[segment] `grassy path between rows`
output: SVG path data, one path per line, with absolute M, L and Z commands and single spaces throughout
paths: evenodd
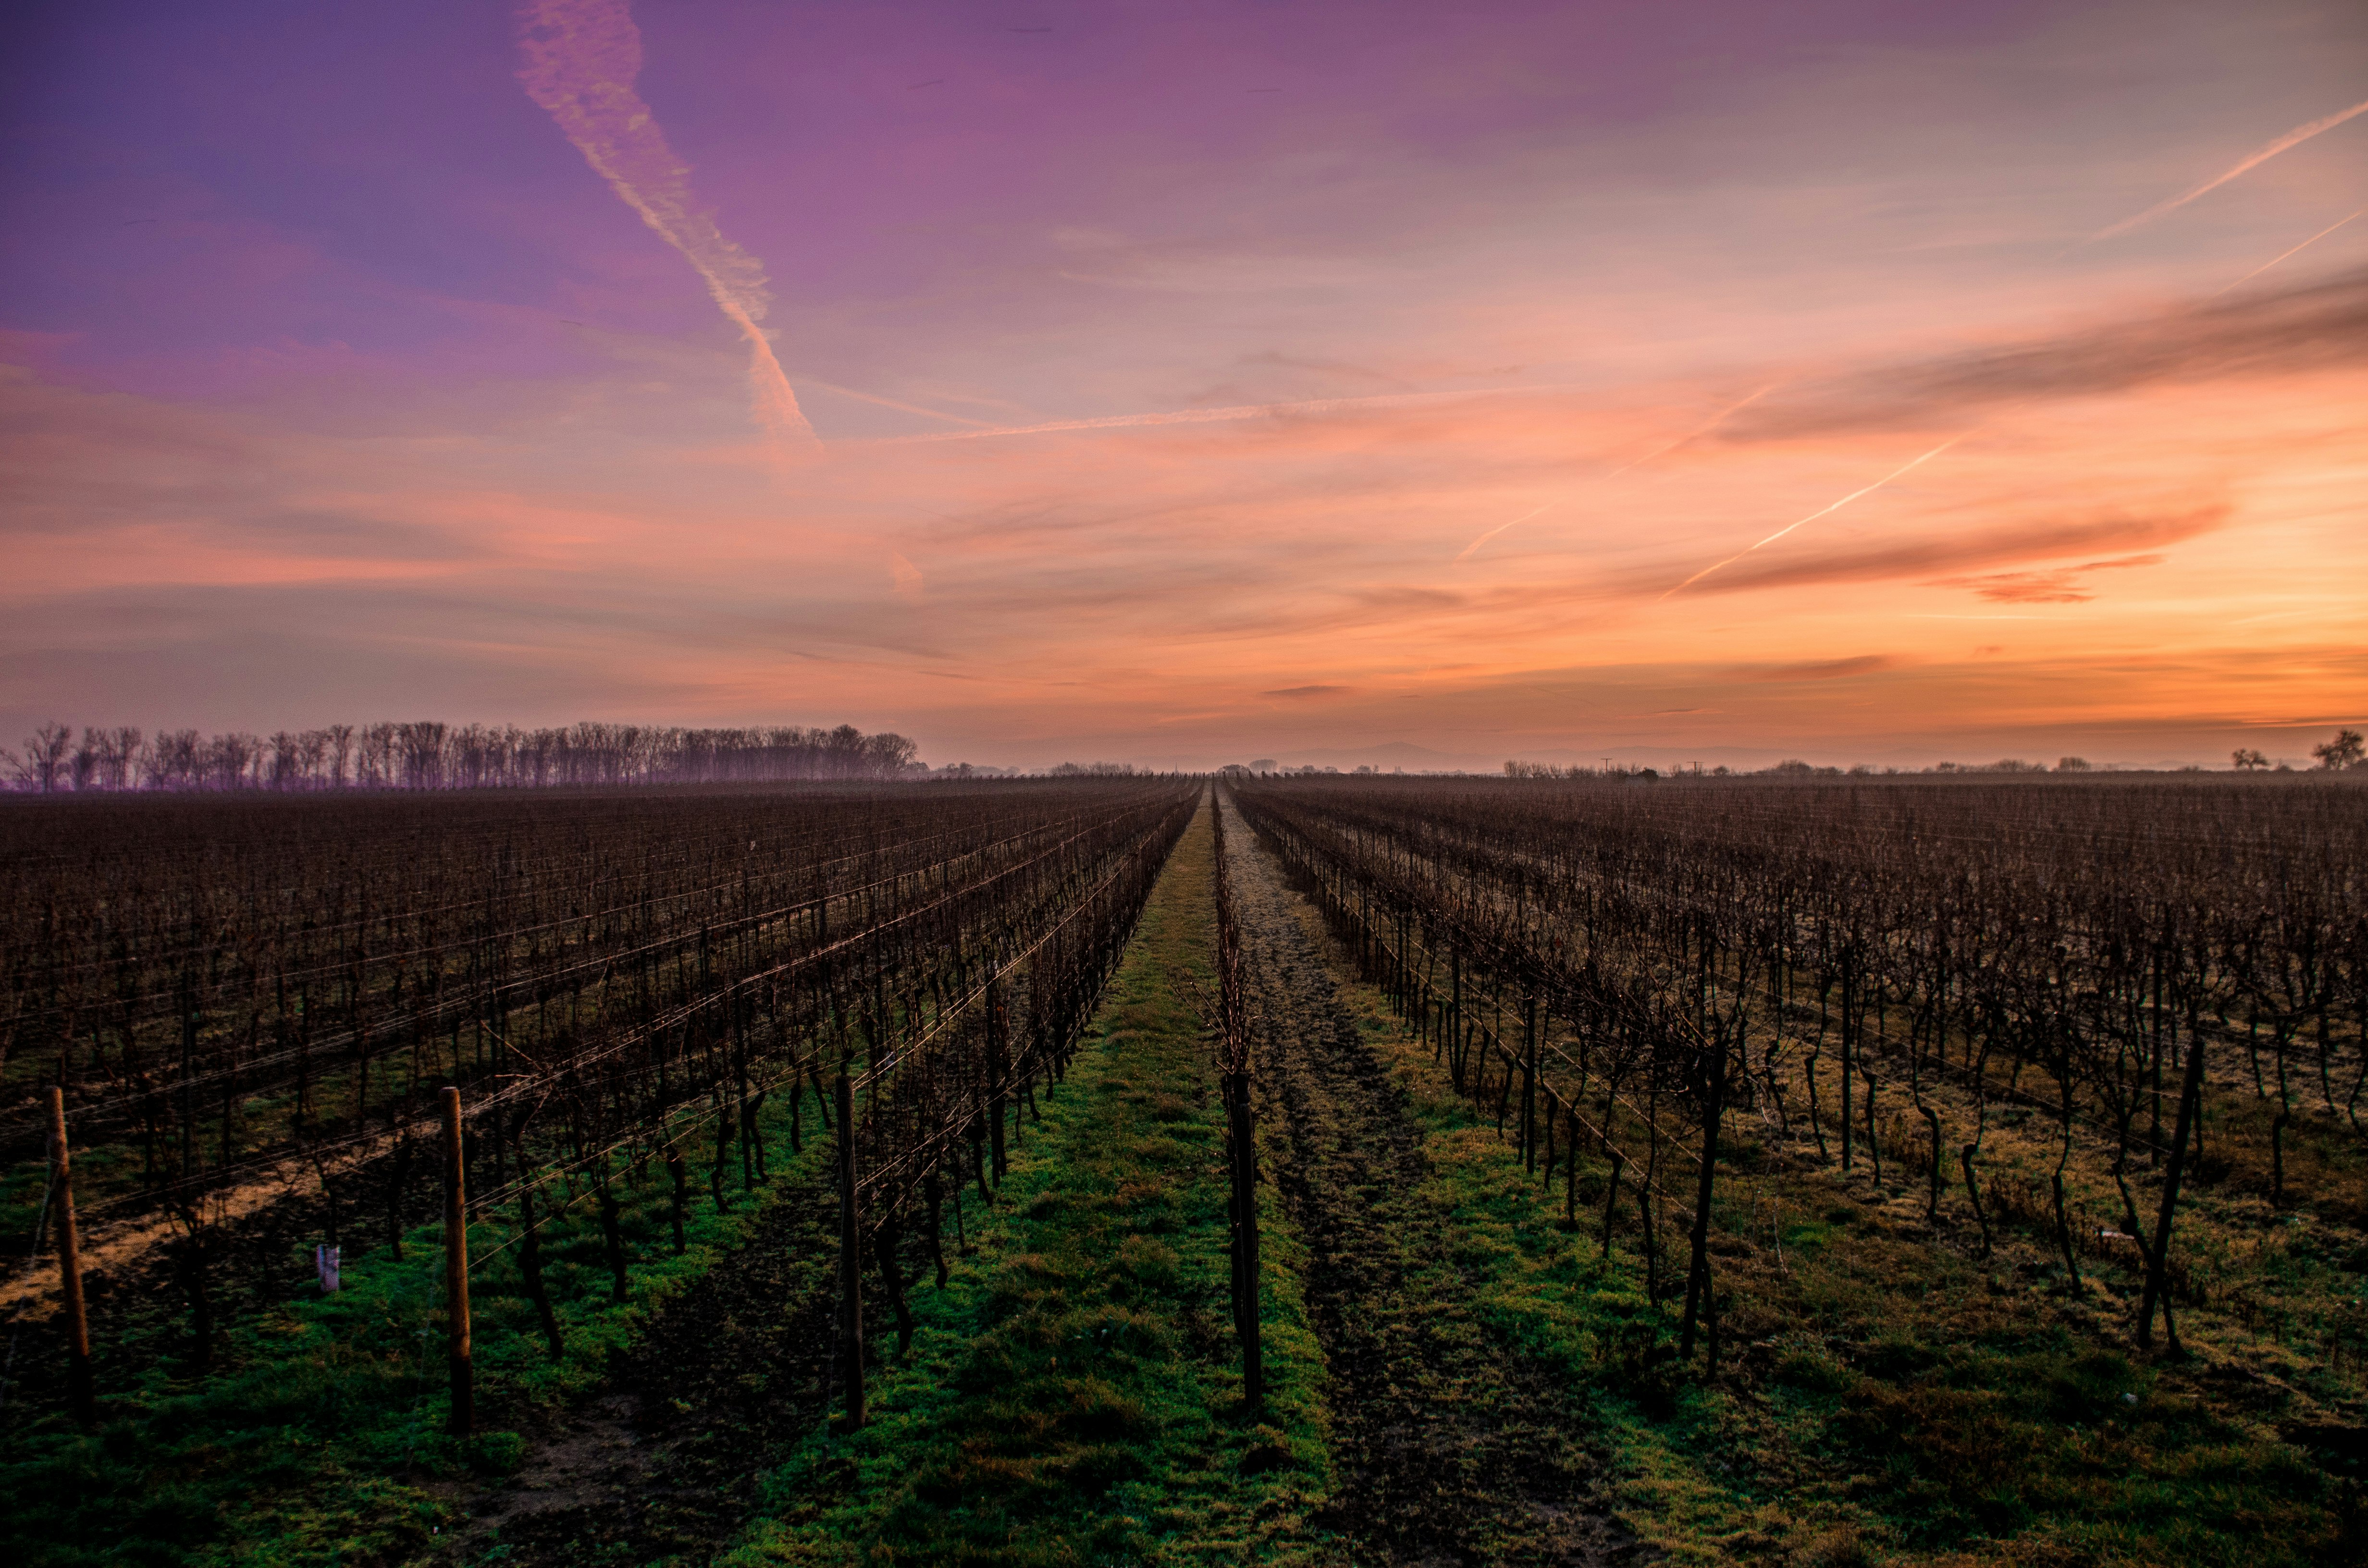
M 1245 983 L 1260 1033 L 1259 1091 L 1266 1169 L 1307 1245 L 1306 1298 L 1326 1356 L 1338 1486 L 1316 1520 L 1340 1536 L 1353 1562 L 1374 1564 L 1519 1563 L 1543 1568 L 1596 1568 L 1635 1561 L 1636 1543 L 1609 1519 L 1600 1483 L 1601 1435 L 1567 1377 L 1504 1332 L 1475 1285 L 1466 1218 L 1441 1200 L 1427 1129 L 1391 1068 L 1393 1051 L 1368 1037 L 1279 868 L 1237 817 L 1229 817 L 1228 847 L 1245 935 Z
M 1076 1564 L 1336 1561 L 1308 1520 L 1332 1484 L 1321 1400 L 1322 1363 L 1297 1288 L 1303 1260 L 1269 1189 L 1262 1191 L 1268 1409 L 1262 1424 L 1242 1418 L 1236 1344 L 1229 1324 L 1222 1114 L 1200 999 L 1213 995 L 1212 835 L 1205 807 L 1180 842 L 1150 898 L 1133 943 L 1065 1080 L 1017 1145 L 992 1218 L 976 1225 L 946 1288 L 910 1291 L 917 1334 L 901 1362 L 882 1314 L 872 1324 L 882 1365 L 870 1375 L 871 1425 L 854 1435 L 817 1431 L 764 1483 L 760 1517 L 723 1562 L 739 1565 L 797 1563 Z

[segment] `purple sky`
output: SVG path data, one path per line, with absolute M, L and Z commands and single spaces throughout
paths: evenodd
M 820 449 L 784 466 L 752 417 L 747 348 L 684 255 L 647 226 L 522 84 L 518 18 L 491 5 L 51 6 L 0 23 L 0 449 L 8 488 L 0 742 L 40 721 L 272 728 L 408 714 L 497 721 L 855 722 L 915 733 L 933 760 L 1226 759 L 1412 744 L 1448 756 L 1916 758 L 2016 750 L 2208 760 L 2245 735 L 2296 756 L 2317 727 L 2368 713 L 2362 608 L 2364 218 L 2244 278 L 2368 200 L 2368 115 L 2314 136 L 2125 234 L 2089 239 L 2368 93 L 2368 17 L 2357 6 L 787 6 L 638 5 L 639 95 L 697 207 L 768 281 L 764 328 Z M 970 430 L 1321 401 L 1260 417 L 924 442 Z M 1949 440 L 1940 457 L 1795 533 L 1747 547 Z

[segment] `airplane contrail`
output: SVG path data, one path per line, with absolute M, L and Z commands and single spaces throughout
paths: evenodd
M 2341 228 L 2368 211 L 2367 207 L 2351 213 L 2218 290 L 2211 297 L 2215 299 L 2250 280 Z
M 723 235 L 710 214 L 695 208 L 681 163 L 632 85 L 642 65 L 642 40 L 625 0 L 530 0 L 518 14 L 523 66 L 518 75 L 529 97 L 551 115 L 589 165 L 645 224 L 688 260 L 725 317 L 740 328 L 749 343 L 753 415 L 777 453 L 786 460 L 810 454 L 820 445 L 759 324 L 771 304 L 760 262 Z
M 1685 445 L 1713 429 L 1735 413 L 1775 391 L 1780 383 L 1771 383 L 1759 389 L 1720 410 L 1706 421 L 1674 439 L 1612 471 L 1603 477 L 1608 480 L 1654 460 Z
M 954 424 L 990 430 L 995 428 L 990 422 L 973 419 L 860 391 L 802 375 L 800 380 L 810 387 L 816 387 L 851 398 L 896 410 L 916 414 Z
M 1545 393 L 1572 390 L 1567 384 L 1543 384 L 1429 392 L 1384 394 L 1365 397 L 1309 400 L 1203 409 L 1120 415 L 884 438 L 889 443 L 929 443 L 1042 434 L 1240 421 L 1296 413 L 1326 413 L 1479 397 Z
M 1558 497 L 1538 506 L 1531 511 L 1486 531 L 1472 541 L 1455 559 L 1458 562 L 1464 561 L 1489 540 L 1518 524 L 1528 521 L 1549 509 L 1563 498 Z
M 2191 202 L 2287 150 L 2368 111 L 2368 99 L 2347 108 L 2302 125 L 2252 153 L 2225 172 L 2180 194 L 2092 234 L 2084 244 L 2116 236 Z
M 1734 413 L 1774 391 L 1778 383 L 1771 383 L 1721 409 L 1708 420 L 1675 438 L 1606 473 L 1598 483 L 1606 483 L 1674 450 L 1717 426 Z M 1459 563 L 1466 560 L 1489 540 L 1518 524 L 1532 519 L 1568 497 L 1557 497 L 1514 519 L 1487 530 L 1470 543 L 1454 559 Z
M 1662 594 L 1656 602 L 1667 599 L 1734 562 L 1781 539 L 1806 524 L 1830 515 L 1902 476 L 1964 440 L 1974 432 L 1965 431 L 1946 440 L 1878 480 L 1779 529 L 1740 551 L 1708 567 Z

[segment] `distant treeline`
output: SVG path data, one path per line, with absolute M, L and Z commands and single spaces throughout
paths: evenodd
M 1837 766 L 1816 766 L 1799 759 L 1788 759 L 1758 770 L 1737 770 L 1722 764 L 1705 771 L 1698 765 L 1680 765 L 1672 770 L 1673 776 L 1753 777 L 1790 778 L 1896 776 L 1905 771 L 1927 774 L 2009 775 L 2098 772 L 2083 756 L 2065 756 L 2052 769 L 2045 764 L 2009 758 L 1988 764 L 1962 764 L 1945 761 L 1917 771 L 1860 764 L 1846 769 Z M 1503 768 L 1507 777 L 1517 778 L 1659 778 L 1659 770 L 1647 767 L 1608 764 L 1601 768 L 1508 760 Z
M 2100 769 L 2082 756 L 2066 755 L 2051 768 L 2043 763 L 2009 758 L 1987 764 L 1964 764 L 1943 761 L 1916 771 L 1928 775 L 1998 775 L 2076 774 L 2120 770 L 2111 767 Z M 1658 778 L 1656 768 L 1607 765 L 1601 769 L 1510 760 L 1503 767 L 1508 778 L 1529 779 L 1613 778 Z M 1817 767 L 1798 759 L 1788 759 L 1765 768 L 1740 773 L 1723 765 L 1708 770 L 1711 777 L 1834 778 L 1900 775 L 1903 769 L 1859 765 L 1846 770 L 1834 766 Z M 2310 749 L 2319 770 L 2340 772 L 2368 768 L 2368 740 L 2358 731 L 2341 728 L 2331 739 Z M 2294 771 L 2291 764 L 2273 760 L 2257 749 L 2239 747 L 2231 752 L 2231 769 L 2244 774 L 2273 769 L 2281 774 Z M 1675 769 L 1676 774 L 1702 776 L 1704 770 L 1698 764 Z M 2187 773 L 2204 771 L 2192 764 L 2174 770 Z M 1359 767 L 1359 774 L 1378 771 L 1370 767 Z
M 206 736 L 192 728 L 147 734 L 138 728 L 83 728 L 78 744 L 69 725 L 48 723 L 26 740 L 21 754 L 0 748 L 9 784 L 22 791 L 423 790 L 889 778 L 927 773 L 914 741 L 891 732 L 867 735 L 852 726 L 695 729 L 587 722 L 539 730 L 416 721 L 275 733 L 268 738 L 241 731 Z

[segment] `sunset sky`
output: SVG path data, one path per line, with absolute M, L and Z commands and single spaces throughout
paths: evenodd
M 852 723 L 913 734 L 929 762 L 1671 762 L 2196 761 L 2247 744 L 2286 758 L 2368 713 L 2368 12 L 2330 4 L 824 4 L 716 0 L 89 5 L 18 6 L 0 28 L 0 744 L 41 721 L 263 730 L 370 719 Z

